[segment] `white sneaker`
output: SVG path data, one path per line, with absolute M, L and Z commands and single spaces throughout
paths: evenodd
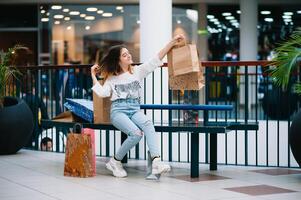
M 161 162 L 160 158 L 155 158 L 152 162 L 152 174 L 159 174 L 167 172 L 169 172 L 171 169 L 170 165 L 166 164 L 165 164 L 162 162 Z
M 117 177 L 122 178 L 127 176 L 127 172 L 124 169 L 121 162 L 116 160 L 112 157 L 109 161 L 110 162 L 106 163 L 106 168 L 111 171 L 112 171 L 114 176 Z

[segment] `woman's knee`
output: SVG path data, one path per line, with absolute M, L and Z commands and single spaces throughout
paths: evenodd
M 133 143 L 137 143 L 142 139 L 143 133 L 141 130 L 136 130 L 138 131 L 135 131 L 129 135 L 129 137 Z

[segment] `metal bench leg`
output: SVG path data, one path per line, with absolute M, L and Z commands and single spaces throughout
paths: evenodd
M 127 139 L 127 135 L 125 133 L 121 132 L 121 144 Z M 126 154 L 122 160 L 121 162 L 123 163 L 127 163 L 128 161 L 128 156 L 127 155 L 129 154 Z
M 217 134 L 215 133 L 211 133 L 210 136 L 210 170 L 217 170 Z
M 152 174 L 152 159 L 149 151 L 148 150 L 147 157 L 148 155 L 147 160 L 147 171 L 146 180 L 159 180 L 161 175 L 162 174 Z
M 191 178 L 199 177 L 199 133 L 193 132 L 191 134 Z

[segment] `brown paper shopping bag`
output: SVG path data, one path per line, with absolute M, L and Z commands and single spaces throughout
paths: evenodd
M 69 133 L 67 137 L 67 140 L 65 156 L 64 174 L 65 176 L 82 177 L 91 177 L 95 175 L 95 170 L 93 166 L 93 157 L 92 144 L 91 135 L 74 133 Z
M 169 88 L 172 90 L 199 90 L 204 87 L 205 83 L 204 75 L 204 66 L 203 68 L 200 64 L 199 67 L 199 72 L 194 72 L 182 75 L 174 75 L 174 72 L 171 65 L 172 65 L 171 62 L 168 62 L 169 85 Z M 172 50 L 171 52 L 170 50 L 168 54 L 167 53 L 168 60 L 172 60 L 173 54 Z
M 187 74 L 194 72 L 199 72 L 199 60 L 196 45 L 192 44 L 186 44 L 186 42 L 185 41 L 183 46 L 183 44 L 176 46 L 175 47 L 171 49 L 172 55 L 172 56 L 168 61 L 169 65 L 170 65 L 172 70 L 172 74 L 175 76 Z
M 93 93 L 93 103 L 94 119 L 94 123 L 110 123 L 110 114 L 111 102 L 110 97 L 104 97 L 106 98 L 99 97 L 94 91 Z M 102 84 L 102 81 L 100 81 L 100 84 Z

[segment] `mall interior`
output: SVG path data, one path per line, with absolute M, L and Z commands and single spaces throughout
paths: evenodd
M 301 44 L 297 42 L 295 50 L 299 52 L 296 58 L 296 70 L 292 71 L 287 88 L 276 86 L 270 73 L 275 67 L 272 62 L 277 55 L 277 47 L 297 33 L 300 42 L 301 12 L 301 2 L 297 0 L 84 0 L 0 0 L 0 66 L 4 69 L 4 55 L 16 45 L 22 45 L 21 49 L 12 51 L 16 56 L 14 67 L 20 72 L 5 83 L 0 79 L 2 86 L 0 92 L 0 199 L 10 200 L 93 199 L 158 199 L 251 200 L 278 199 L 301 200 L 301 146 L 300 129 L 294 127 L 301 123 L 301 114 L 299 110 L 301 103 L 300 95 L 295 92 L 294 85 L 300 81 Z M 201 83 L 196 90 L 171 86 L 174 76 L 170 74 L 169 58 L 163 58 L 164 65 L 159 67 L 143 80 L 142 95 L 142 104 L 155 105 L 169 104 L 205 106 L 227 109 L 180 110 L 147 109 L 143 111 L 156 127 L 160 146 L 161 162 L 171 165 L 171 170 L 161 176 L 152 176 L 148 154 L 148 144 L 145 136 L 127 155 L 122 162 L 127 174 L 126 178 L 115 178 L 105 165 L 116 153 L 127 136 L 106 122 L 98 124 L 74 113 L 68 105 L 73 99 L 88 102 L 93 108 L 96 102 L 92 89 L 93 83 L 90 73 L 91 66 L 100 60 L 111 46 L 122 44 L 127 47 L 135 64 L 148 62 L 174 35 L 184 34 L 187 44 L 196 45 L 201 72 L 197 76 L 189 75 L 180 80 L 187 85 L 195 79 Z M 80 122 L 92 141 L 93 175 L 85 178 L 65 176 L 68 142 L 68 136 L 75 122 Z M 2 106 L 2 87 L 4 96 L 13 96 L 28 107 L 28 113 L 21 109 L 13 114 L 6 114 L 11 106 Z M 111 106 L 101 99 L 103 110 Z M 15 124 L 7 126 L 9 118 L 15 118 Z M 17 128 L 22 135 L 12 136 Z M 6 147 L 15 150 L 5 152 Z

